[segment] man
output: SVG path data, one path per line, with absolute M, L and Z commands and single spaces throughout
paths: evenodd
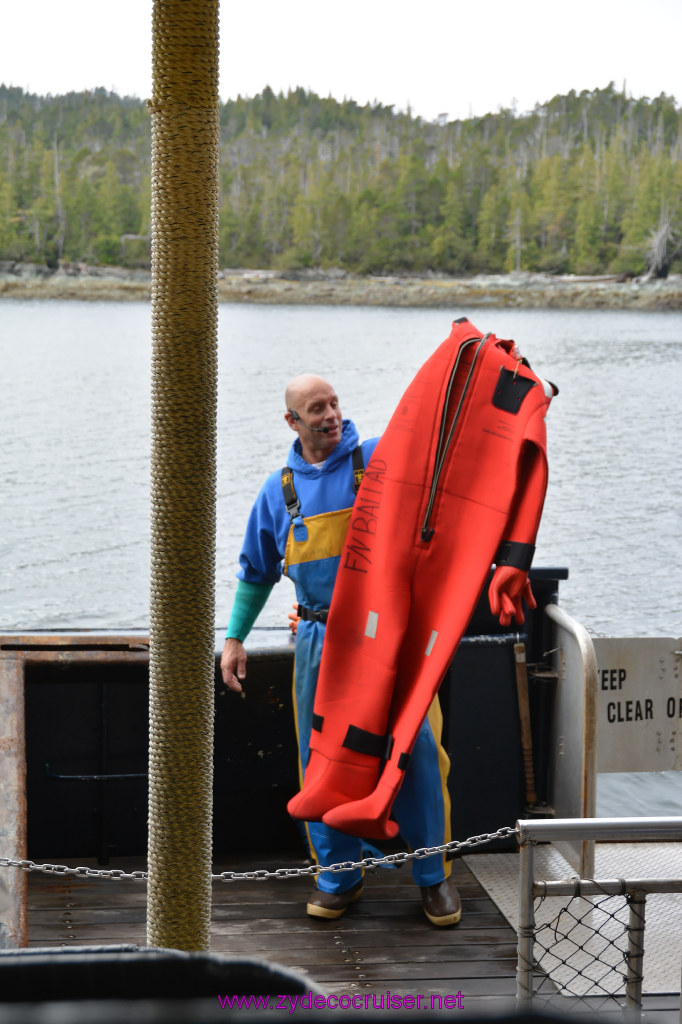
M 272 474 L 261 489 L 250 515 L 240 559 L 237 589 L 221 662 L 222 678 L 227 687 L 239 693 L 246 675 L 245 638 L 283 571 L 295 584 L 300 619 L 296 633 L 295 708 L 300 760 L 303 771 L 308 759 L 314 700 L 327 616 L 339 561 L 357 487 L 378 439 L 359 443 L 357 430 L 351 420 L 343 420 L 337 394 L 323 378 L 307 373 L 292 380 L 286 390 L 286 421 L 297 437 L 292 446 L 286 469 Z M 411 849 L 442 845 L 450 838 L 450 807 L 446 784 L 449 761 L 440 743 L 442 719 L 436 698 L 417 738 L 405 779 L 393 809 L 403 837 Z M 433 924 L 443 926 L 457 923 L 462 915 L 459 895 L 449 880 L 451 864 L 440 854 L 412 861 L 413 878 L 420 889 L 424 913 Z M 337 919 L 360 894 L 362 887 L 361 869 L 350 872 L 321 874 L 306 907 L 310 917 Z M 309 822 L 306 826 L 313 854 L 321 866 L 362 859 L 362 841 L 337 831 L 321 822 Z

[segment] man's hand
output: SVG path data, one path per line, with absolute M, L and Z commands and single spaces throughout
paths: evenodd
M 242 682 L 245 678 L 247 655 L 243 643 L 235 638 L 228 638 L 225 643 L 221 659 L 221 671 L 224 684 L 230 689 L 236 692 L 243 692 Z
M 292 606 L 294 611 L 288 613 L 289 627 L 293 635 L 297 635 L 298 624 L 300 620 L 300 616 L 298 614 L 298 603 L 296 603 Z

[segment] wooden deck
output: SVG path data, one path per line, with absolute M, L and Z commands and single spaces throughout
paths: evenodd
M 406 866 L 368 871 L 362 897 L 338 920 L 329 922 L 308 918 L 304 907 L 313 883 L 309 878 L 214 884 L 211 951 L 231 955 L 244 955 L 278 963 L 310 977 L 318 986 L 333 993 L 419 994 L 456 996 L 461 993 L 460 1005 L 471 1009 L 473 1004 L 513 1005 L 515 989 L 516 941 L 514 932 L 461 860 L 455 860 L 452 871 L 462 899 L 463 915 L 458 926 L 442 929 L 431 925 L 424 916 L 417 889 Z M 29 876 L 29 947 L 145 944 L 146 890 L 145 881 L 55 877 L 32 872 Z M 297 866 L 290 854 L 276 859 L 231 859 L 229 864 L 216 864 L 216 871 Z M 130 860 L 116 864 L 128 872 L 145 866 L 141 862 Z
M 459 1007 L 467 1016 L 508 1014 L 515 1011 L 516 934 L 461 858 L 453 861 L 453 877 L 462 897 L 463 915 L 459 925 L 441 930 L 426 921 L 408 866 L 367 872 L 363 896 L 337 921 L 325 922 L 307 917 L 304 906 L 312 884 L 309 878 L 222 883 L 214 884 L 211 952 L 275 962 L 305 976 L 327 993 L 376 996 L 377 1009 L 383 994 L 422 996 L 421 1008 Z M 145 881 L 62 877 L 33 873 L 29 875 L 29 946 L 35 948 L 94 946 L 129 944 L 145 945 L 146 889 Z M 215 871 L 298 866 L 290 854 L 259 859 L 232 858 L 229 863 L 217 864 Z M 648 1016 L 655 1012 L 656 1024 L 679 1024 L 679 999 L 660 996 L 644 1000 Z M 145 867 L 143 862 L 130 859 L 116 864 L 128 872 Z

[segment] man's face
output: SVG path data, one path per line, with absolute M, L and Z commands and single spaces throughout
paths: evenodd
M 321 380 L 317 380 L 301 390 L 297 396 L 297 401 L 294 408 L 300 418 L 298 421 L 288 417 L 290 424 L 298 433 L 305 457 L 316 453 L 314 461 L 320 461 L 320 453 L 329 453 L 341 441 L 342 429 L 342 416 L 337 395 L 331 385 Z M 326 434 L 322 428 L 327 428 Z
M 340 438 L 342 423 L 342 416 L 337 395 L 331 386 L 319 384 L 306 393 L 303 397 L 303 408 L 298 410 L 300 416 L 309 427 L 329 428 L 328 437 L 336 436 L 336 443 Z

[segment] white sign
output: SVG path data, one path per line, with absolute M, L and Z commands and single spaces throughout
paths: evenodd
M 682 770 L 682 640 L 668 638 L 593 638 L 598 667 L 597 772 L 620 772 Z

